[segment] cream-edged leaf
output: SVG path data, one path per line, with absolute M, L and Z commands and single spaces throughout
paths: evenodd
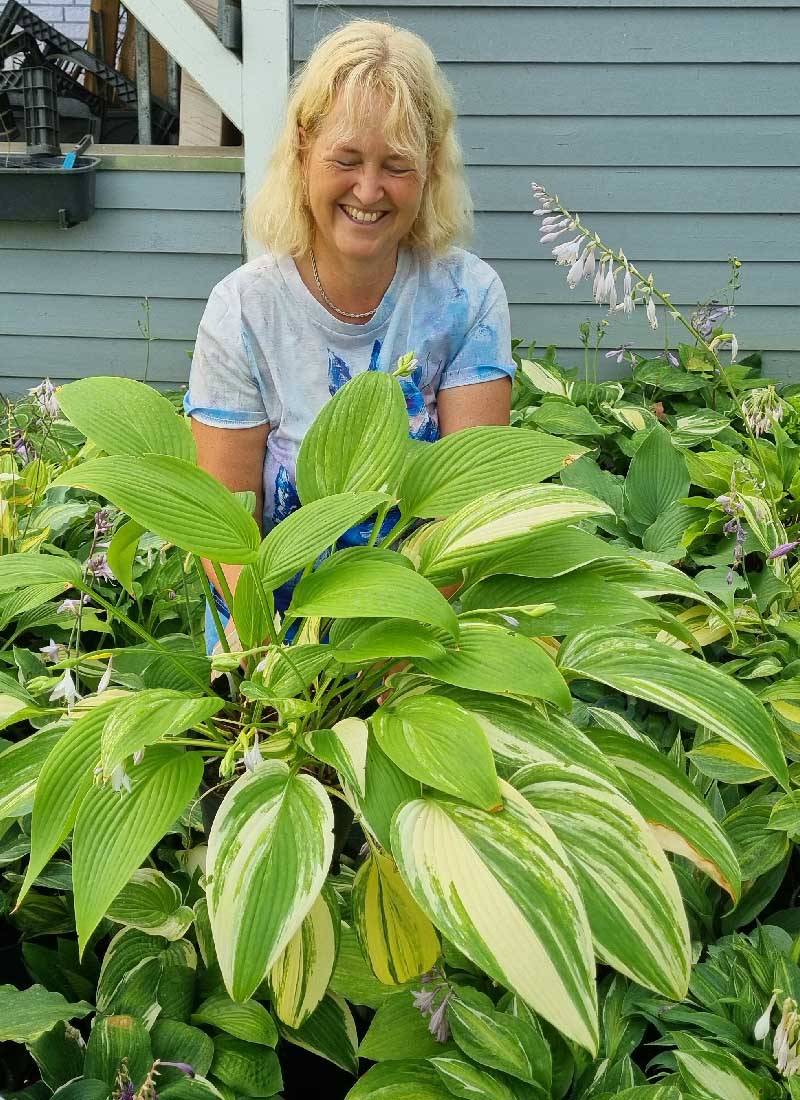
M 325 885 L 299 928 L 270 970 L 269 977 L 273 1009 L 279 1020 L 290 1027 L 299 1028 L 319 1005 L 327 990 L 335 968 L 340 939 L 341 921 L 338 904 L 333 889 Z

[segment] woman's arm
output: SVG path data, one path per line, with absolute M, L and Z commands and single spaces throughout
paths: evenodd
M 511 398 L 511 378 L 500 378 L 495 380 L 439 390 L 437 402 L 440 437 L 452 434 L 465 428 L 477 426 L 508 425 L 510 420 Z
M 263 509 L 263 468 L 269 428 L 268 424 L 250 428 L 231 429 L 211 426 L 192 418 L 191 425 L 198 452 L 198 465 L 233 492 L 252 491 L 256 498 L 255 519 L 261 531 Z M 224 565 L 223 571 L 233 593 L 242 569 L 241 565 Z M 212 583 L 218 584 L 211 562 L 203 561 L 204 568 Z

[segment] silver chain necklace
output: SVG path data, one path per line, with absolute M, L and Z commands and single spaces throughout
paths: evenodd
M 369 311 L 355 313 L 349 312 L 339 308 L 329 299 L 324 290 L 321 283 L 318 272 L 313 248 L 310 247 L 310 257 L 314 279 L 318 290 L 325 304 L 331 308 L 337 313 L 344 317 L 358 319 L 372 316 L 377 311 L 378 305 Z

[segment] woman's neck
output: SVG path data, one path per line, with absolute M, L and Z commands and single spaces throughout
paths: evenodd
M 363 324 L 369 322 L 394 277 L 397 263 L 397 257 L 381 258 L 374 263 L 354 261 L 343 256 L 331 257 L 322 244 L 314 244 L 314 253 L 318 278 L 328 302 L 320 291 L 316 281 L 310 251 L 296 260 L 296 265 L 303 281 L 312 294 L 333 316 L 350 323 Z M 369 316 L 358 318 L 347 317 L 332 309 L 329 302 L 347 313 L 370 313 Z

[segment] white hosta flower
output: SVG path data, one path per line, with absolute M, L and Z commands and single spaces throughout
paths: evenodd
M 574 289 L 583 278 L 585 269 L 586 251 L 584 251 L 575 261 L 570 268 L 567 277 L 567 284 L 570 289 Z
M 646 305 L 646 315 L 648 323 L 652 329 L 658 329 L 658 322 L 656 312 L 655 302 L 651 293 L 647 298 Z
M 112 770 L 110 778 L 113 790 L 120 793 L 123 789 L 129 793 L 133 790 L 130 778 L 127 773 L 123 764 L 120 763 Z
M 595 244 L 590 244 L 584 252 L 584 268 L 583 277 L 588 280 L 594 276 L 596 260 L 595 255 Z
M 759 1041 L 765 1039 L 770 1030 L 772 1010 L 777 1000 L 777 993 L 774 992 L 764 1012 L 755 1024 L 753 1033 L 756 1040 Z
M 593 287 L 593 295 L 594 301 L 598 304 L 602 304 L 604 297 L 604 293 L 607 265 L 610 261 L 603 260 L 598 267 L 594 280 Z
M 51 637 L 48 645 L 39 648 L 39 652 L 43 654 L 47 660 L 54 663 L 60 659 L 60 653 L 65 647 L 61 646 L 61 648 Z
M 553 248 L 552 254 L 555 258 L 556 262 L 559 266 L 570 265 L 574 263 L 577 258 L 583 238 L 578 236 Z
M 635 305 L 632 294 L 632 278 L 630 269 L 626 267 L 623 282 L 623 301 L 622 306 L 623 310 L 626 314 L 630 314 L 635 310 Z
M 613 269 L 613 262 L 607 274 L 605 288 L 605 297 L 608 302 L 609 311 L 615 310 L 618 301 L 616 281 L 616 274 Z
M 732 335 L 731 340 L 731 363 L 735 362 L 738 355 L 738 341 L 735 335 Z
M 106 668 L 102 675 L 97 687 L 97 694 L 103 693 L 109 687 L 112 671 L 112 659 L 110 659 Z
M 145 753 L 145 748 L 140 749 L 135 751 L 132 757 L 134 766 L 138 766 L 141 762 Z
M 554 227 L 551 231 L 547 232 L 540 236 L 540 243 L 544 244 L 557 239 L 568 231 L 568 226 L 561 228 Z
M 787 998 L 783 1001 L 781 1019 L 776 1030 L 773 1043 L 773 1055 L 778 1071 L 785 1076 L 794 1075 L 800 1062 L 798 1054 L 798 1039 L 800 1039 L 800 1017 L 797 1010 L 797 1002 L 791 998 Z
M 55 395 L 56 388 L 49 378 L 45 378 L 39 385 L 28 390 L 29 395 L 35 398 L 41 412 L 46 414 L 51 417 L 56 418 L 59 414 L 59 404 Z
M 51 702 L 53 702 L 63 699 L 66 703 L 68 711 L 74 704 L 80 697 L 77 687 L 73 679 L 72 672 L 68 669 L 59 681 L 49 697 Z
M 256 731 L 252 744 L 245 749 L 243 756 L 244 765 L 246 771 L 250 772 L 254 771 L 263 760 L 259 744 L 259 736 Z

